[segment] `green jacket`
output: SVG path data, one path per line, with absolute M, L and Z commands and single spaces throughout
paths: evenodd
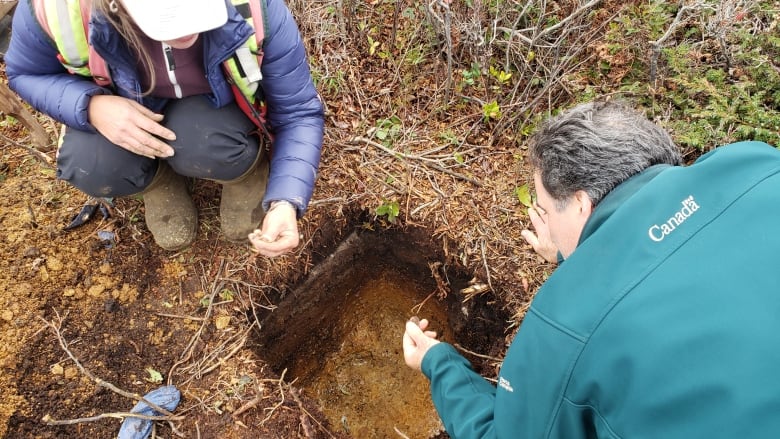
M 743 142 L 715 149 L 688 167 L 655 166 L 621 184 L 602 200 L 585 226 L 578 247 L 539 290 L 503 363 L 496 388 L 480 377 L 450 345 L 444 343 L 434 346 L 423 359 L 422 370 L 431 381 L 432 399 L 452 438 L 682 438 L 780 438 L 780 268 L 776 258 L 780 252 L 780 151 L 760 142 Z

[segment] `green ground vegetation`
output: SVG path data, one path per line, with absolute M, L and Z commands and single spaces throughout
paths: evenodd
M 780 30 L 778 26 L 779 3 L 770 1 L 701 1 L 676 3 L 654 2 L 637 4 L 624 9 L 620 15 L 610 22 L 606 36 L 606 56 L 591 73 L 591 78 L 604 78 L 614 73 L 614 69 L 626 69 L 617 86 L 618 93 L 631 97 L 667 126 L 681 146 L 702 150 L 741 140 L 758 140 L 780 146 Z M 583 97 L 589 98 L 601 90 L 592 86 Z

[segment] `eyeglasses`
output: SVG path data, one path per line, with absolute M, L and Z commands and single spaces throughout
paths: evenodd
M 532 206 L 534 210 L 536 210 L 542 219 L 544 221 L 547 216 L 548 212 L 545 209 L 538 205 L 536 193 L 532 194 Z

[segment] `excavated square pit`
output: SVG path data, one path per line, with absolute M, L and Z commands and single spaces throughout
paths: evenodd
M 467 287 L 470 277 L 442 270 L 442 259 L 420 233 L 382 232 L 365 232 L 352 234 L 292 292 L 288 294 L 275 310 L 261 319 L 260 353 L 276 372 L 303 389 L 304 394 L 318 402 L 333 430 L 361 439 L 398 437 L 421 438 L 447 437 L 430 398 L 428 381 L 422 374 L 407 367 L 404 363 L 401 343 L 405 321 L 413 314 L 430 320 L 440 339 L 487 356 L 495 356 L 503 349 L 506 315 L 494 305 L 485 304 L 489 293 L 464 302 L 460 289 Z M 495 373 L 494 366 L 483 359 L 466 355 L 476 367 L 492 377 Z M 443 300 L 438 298 L 441 291 L 434 276 L 438 276 L 451 290 Z

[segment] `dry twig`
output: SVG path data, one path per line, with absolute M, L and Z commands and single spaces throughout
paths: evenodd
M 483 186 L 480 182 L 474 179 L 459 173 L 449 170 L 438 163 L 434 160 L 417 155 L 407 154 L 392 150 L 379 143 L 373 141 L 364 137 L 356 137 L 352 139 L 352 143 L 364 143 L 368 145 L 373 146 L 393 156 L 408 159 L 420 161 L 424 163 L 432 168 L 461 180 L 469 182 L 478 187 Z
M 681 25 L 683 24 L 688 15 L 709 6 L 702 0 L 699 0 L 690 4 L 682 5 L 674 19 L 663 35 L 656 40 L 649 43 L 651 48 L 650 69 L 650 74 L 649 83 L 654 84 L 657 73 L 657 67 L 658 59 L 661 53 L 661 49 L 666 42 L 677 29 Z
M 158 412 L 163 413 L 165 416 L 149 416 L 131 413 L 107 413 L 92 417 L 82 418 L 67 420 L 55 420 L 47 415 L 41 420 L 50 425 L 62 425 L 96 421 L 103 418 L 132 417 L 154 420 L 163 420 L 168 422 L 173 433 L 181 437 L 185 436 L 174 426 L 173 422 L 183 420 L 184 416 L 177 416 L 167 410 L 137 394 L 125 391 L 110 383 L 96 376 L 83 366 L 76 356 L 72 353 L 62 333 L 61 328 L 65 318 L 60 316 L 55 309 L 55 319 L 48 321 L 42 318 L 44 324 L 54 332 L 60 346 L 63 350 L 74 363 L 80 372 L 99 386 L 109 389 L 113 392 L 137 402 L 142 401 Z
M 24 149 L 35 157 L 43 164 L 48 168 L 54 169 L 55 167 L 50 158 L 45 154 L 37 149 L 20 143 L 0 133 L 0 138 L 5 142 L 10 145 L 20 148 Z
M 312 416 L 308 412 L 304 407 L 302 402 L 299 397 L 297 390 L 291 387 L 290 389 L 290 393 L 297 404 L 299 408 L 303 413 L 299 418 L 306 438 L 310 439 L 315 437 L 315 433 L 308 418 Z

